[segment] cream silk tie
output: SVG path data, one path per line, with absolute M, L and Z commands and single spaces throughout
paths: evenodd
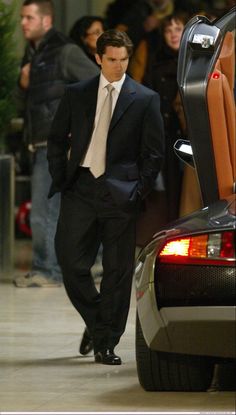
M 110 123 L 112 112 L 112 92 L 114 88 L 110 83 L 106 86 L 108 93 L 105 99 L 100 115 L 95 133 L 93 139 L 92 156 L 90 164 L 90 170 L 94 177 L 96 178 L 102 175 L 105 171 L 106 148 L 107 138 Z

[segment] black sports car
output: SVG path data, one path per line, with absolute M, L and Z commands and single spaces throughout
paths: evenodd
M 194 164 L 198 176 L 204 208 L 170 224 L 158 232 L 142 250 L 138 256 L 135 275 L 137 300 L 136 342 L 136 357 L 139 380 L 145 390 L 178 391 L 199 391 L 209 389 L 215 364 L 224 361 L 234 362 L 236 355 L 236 311 L 235 307 L 236 293 L 235 244 L 236 212 L 235 189 L 235 104 L 233 90 L 234 86 L 235 54 L 234 36 L 236 7 L 234 7 L 225 16 L 212 22 L 202 16 L 196 16 L 187 23 L 182 39 L 179 58 L 178 81 L 188 127 L 190 143 L 182 141 L 176 142 L 176 153 L 182 154 L 182 159 Z

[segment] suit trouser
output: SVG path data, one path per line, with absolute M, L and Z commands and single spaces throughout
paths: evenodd
M 62 269 L 64 282 L 67 293 L 72 303 L 84 320 L 94 339 L 94 351 L 112 348 L 116 345 L 125 329 L 129 308 L 135 253 L 135 232 L 137 212 L 137 206 L 122 209 L 113 202 L 103 176 L 97 179 L 94 178 L 88 169 L 80 168 L 78 178 L 71 188 L 65 191 L 62 197 L 61 208 L 55 242 L 58 259 Z M 100 243 L 101 241 L 103 246 L 103 276 L 100 287 L 100 292 L 96 289 L 90 270 L 94 263 Z

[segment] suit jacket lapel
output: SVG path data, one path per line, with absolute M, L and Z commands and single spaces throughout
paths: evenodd
M 85 89 L 84 94 L 80 99 L 84 99 L 85 111 L 83 115 L 83 120 L 78 117 L 78 121 L 80 124 L 80 135 L 77 141 L 77 151 L 76 151 L 78 159 L 80 160 L 87 148 L 90 138 L 91 138 L 93 129 L 96 110 L 96 106 L 98 89 L 99 77 L 95 77 L 86 87 L 86 91 Z
M 121 89 L 111 121 L 109 131 L 111 131 L 123 115 L 134 100 L 135 98 L 136 90 L 133 82 L 130 77 L 126 75 L 126 78 Z
M 95 117 L 97 100 L 98 89 L 99 81 L 99 76 L 95 78 L 94 78 L 90 84 L 88 86 L 86 92 L 85 90 L 86 96 L 86 101 L 85 103 L 86 107 L 85 111 L 87 119 L 87 124 L 90 131 L 90 128 L 92 133 L 92 131 L 93 126 Z

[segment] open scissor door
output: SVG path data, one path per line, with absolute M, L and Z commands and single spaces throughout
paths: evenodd
M 235 50 L 234 35 L 236 6 L 221 18 L 211 22 L 205 16 L 197 16 L 190 20 L 186 26 L 183 35 L 180 48 L 177 79 L 184 108 L 188 130 L 188 135 L 192 146 L 194 161 L 197 173 L 204 205 L 207 205 L 234 192 L 235 174 L 235 103 L 233 90 L 235 81 Z

